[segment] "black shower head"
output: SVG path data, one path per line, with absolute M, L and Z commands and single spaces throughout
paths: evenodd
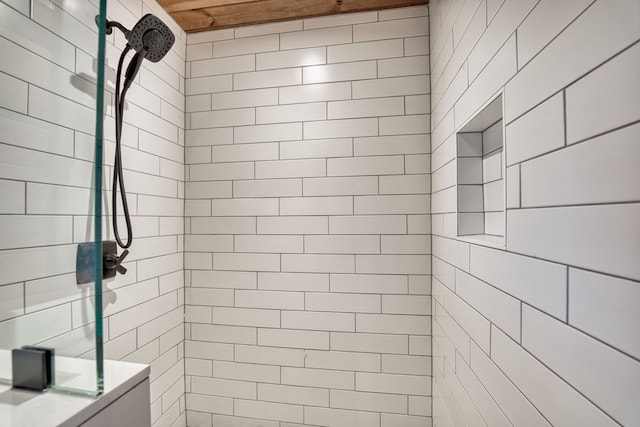
M 136 23 L 127 36 L 128 44 L 135 50 L 140 53 L 145 47 L 147 51 L 144 57 L 152 62 L 158 62 L 166 55 L 174 43 L 175 37 L 171 31 L 162 21 L 152 14 L 146 14 Z

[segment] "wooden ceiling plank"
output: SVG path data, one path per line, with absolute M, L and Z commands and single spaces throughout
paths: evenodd
M 158 0 L 158 3 L 169 13 L 181 11 L 198 10 L 208 8 L 224 6 L 236 4 L 249 3 L 256 3 L 262 0 Z
M 255 0 L 251 1 L 243 0 L 183 0 L 183 3 L 202 2 L 202 4 L 214 2 L 227 2 L 227 4 L 190 10 L 180 10 L 169 13 L 186 32 L 195 32 L 267 23 L 295 19 L 300 19 L 338 14 L 427 4 L 429 0 Z M 176 2 L 180 0 L 161 0 L 165 2 Z

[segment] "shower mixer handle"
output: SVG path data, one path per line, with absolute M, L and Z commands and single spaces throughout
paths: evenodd
M 128 250 L 124 250 L 120 256 L 113 253 L 108 253 L 104 255 L 103 260 L 103 268 L 107 270 L 113 270 L 115 269 L 118 273 L 123 274 L 127 273 L 127 269 L 123 266 L 121 264 L 130 252 Z

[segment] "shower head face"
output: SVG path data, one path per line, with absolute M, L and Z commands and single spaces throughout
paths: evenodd
M 147 51 L 144 57 L 152 62 L 158 62 L 166 55 L 172 46 L 175 40 L 175 36 L 167 26 L 162 21 L 152 14 L 147 14 L 138 21 L 132 29 L 127 39 L 130 46 L 140 53 L 146 46 Z

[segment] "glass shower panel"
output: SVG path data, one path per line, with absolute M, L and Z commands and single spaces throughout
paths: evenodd
M 13 382 L 11 350 L 29 346 L 54 349 L 52 389 L 95 396 L 102 391 L 102 338 L 101 281 L 94 278 L 96 265 L 101 268 L 101 255 L 88 272 L 91 281 L 79 285 L 75 277 L 78 243 L 101 241 L 102 223 L 100 202 L 102 170 L 101 147 L 104 99 L 103 90 L 104 68 L 104 31 L 98 31 L 97 19 L 104 21 L 107 0 L 0 0 L 0 103 L 0 266 L 0 381 L 9 384 Z M 101 243 L 87 246 L 101 249 Z

